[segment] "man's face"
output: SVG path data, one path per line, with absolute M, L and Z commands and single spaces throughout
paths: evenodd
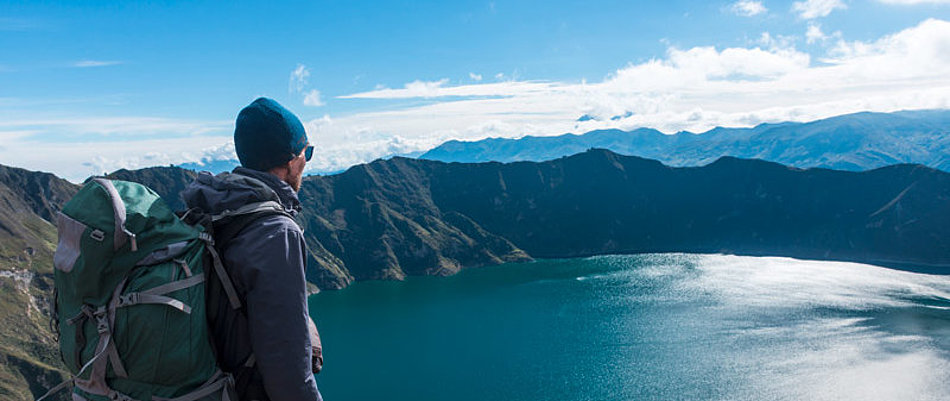
M 302 174 L 307 161 L 305 155 L 307 149 L 305 146 L 304 150 L 289 162 L 289 173 L 286 181 L 295 191 L 299 192 L 302 182 Z

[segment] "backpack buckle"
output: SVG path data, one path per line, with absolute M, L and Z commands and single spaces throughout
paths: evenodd
M 101 335 L 109 332 L 109 326 L 108 321 L 105 316 L 98 316 L 96 317 L 97 323 L 97 332 Z
M 124 295 L 120 296 L 117 301 L 116 307 L 122 307 L 138 303 L 138 293 L 131 293 Z
M 107 314 L 107 309 L 104 307 L 100 307 L 95 311 L 93 313 L 94 318 L 95 316 L 96 322 L 97 331 L 100 335 L 110 332 L 110 327 Z
M 90 234 L 90 238 L 91 238 L 99 242 L 103 241 L 105 237 L 105 233 L 98 229 L 94 229 Z

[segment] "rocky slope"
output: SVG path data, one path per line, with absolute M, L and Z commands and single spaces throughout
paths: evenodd
M 42 393 L 43 389 L 59 382 L 63 376 L 56 340 L 49 328 L 49 308 L 52 289 L 52 257 L 56 244 L 56 230 L 52 220 L 62 204 L 76 192 L 78 187 L 51 174 L 34 172 L 0 165 L 0 400 L 32 400 L 34 395 Z

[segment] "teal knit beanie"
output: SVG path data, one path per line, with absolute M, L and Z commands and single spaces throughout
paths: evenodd
M 308 139 L 303 126 L 298 118 L 291 112 L 272 99 L 261 97 L 256 100 L 241 110 L 236 121 L 234 136 L 235 149 L 242 166 L 259 171 L 265 171 L 288 162 L 301 152 L 307 145 Z

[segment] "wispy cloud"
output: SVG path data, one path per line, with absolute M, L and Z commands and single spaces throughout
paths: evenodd
M 75 138 L 90 141 L 114 139 L 118 137 L 127 139 L 152 135 L 197 136 L 218 132 L 227 129 L 231 121 L 205 121 L 172 119 L 152 117 L 90 117 L 88 118 L 29 118 L 0 120 L 0 134 L 9 130 L 28 130 L 48 133 L 44 135 L 37 135 L 34 139 L 39 142 L 46 141 L 50 142 L 68 140 Z
M 887 4 L 904 5 L 932 4 L 950 4 L 950 0 L 878 0 L 879 2 Z
M 734 13 L 741 16 L 750 17 L 766 13 L 768 11 L 761 1 L 747 0 L 739 0 L 731 5 L 730 10 Z
M 92 60 L 83 60 L 72 63 L 72 66 L 78 68 L 88 68 L 101 67 L 112 66 L 122 64 L 122 61 L 114 61 Z
M 324 102 L 321 99 L 321 95 L 319 91 L 315 89 L 308 91 L 303 101 L 304 105 L 314 107 L 324 106 Z
M 805 35 L 807 44 L 814 43 L 820 41 L 827 40 L 828 36 L 822 32 L 819 24 L 809 24 Z
M 302 102 L 305 106 L 314 107 L 324 106 L 326 104 L 321 97 L 321 92 L 316 89 L 309 89 L 309 81 L 311 74 L 310 70 L 303 64 L 298 64 L 296 68 L 291 72 L 288 85 L 288 89 L 289 93 L 302 96 Z
M 418 98 L 422 98 L 446 96 L 452 95 L 444 95 L 443 86 L 450 81 L 446 78 L 438 81 L 424 81 L 418 80 L 405 84 L 403 88 L 397 89 L 383 88 L 379 88 L 374 91 L 341 96 L 340 98 L 361 98 L 366 99 L 370 98 L 379 99 Z M 461 96 L 467 96 L 463 94 Z
M 477 82 L 482 80 L 482 78 L 483 78 L 481 74 L 477 74 L 472 72 L 469 73 L 469 78 L 472 80 Z
M 309 69 L 304 64 L 298 64 L 296 68 L 291 72 L 289 80 L 288 89 L 289 93 L 301 93 L 306 87 L 308 83 L 310 75 Z
M 761 46 L 772 49 L 789 49 L 793 48 L 797 38 L 792 36 L 778 35 L 774 36 L 767 31 L 762 33 L 756 42 Z
M 792 11 L 797 12 L 802 19 L 813 19 L 827 16 L 833 11 L 837 9 L 846 9 L 847 7 L 842 0 L 806 0 L 793 3 L 792 7 Z

